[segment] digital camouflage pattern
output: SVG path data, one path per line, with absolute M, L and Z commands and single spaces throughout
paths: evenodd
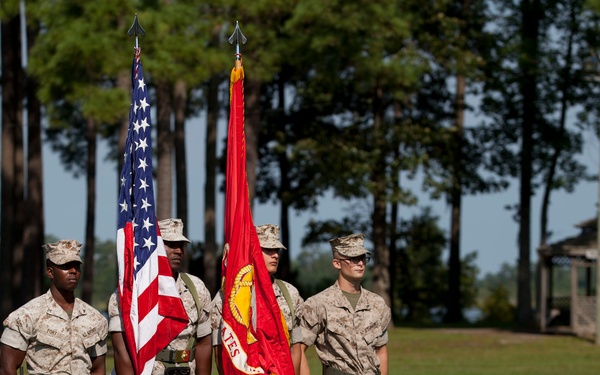
M 80 256 L 80 251 L 82 247 L 82 244 L 75 240 L 62 240 L 55 243 L 48 243 L 43 245 L 43 249 L 45 250 L 46 258 L 48 260 L 55 264 L 60 265 L 68 263 L 74 261 L 82 263 Z
M 336 253 L 346 257 L 354 257 L 359 256 L 365 254 L 371 254 L 364 246 L 364 240 L 365 236 L 362 234 L 352 234 L 347 236 L 336 238 L 329 240 L 332 250 L 334 257 Z
M 262 248 L 278 249 L 282 249 L 287 250 L 285 246 L 279 241 L 279 233 L 280 229 L 278 225 L 272 224 L 263 224 L 255 227 L 256 229 L 260 244 Z
M 107 351 L 106 339 L 108 332 L 108 325 L 106 319 L 95 309 L 76 297 L 71 317 L 58 305 L 49 292 L 30 301 L 10 314 L 3 322 L 5 328 L 0 341 L 4 344 L 19 350 L 26 352 L 27 371 L 30 375 L 39 374 L 90 374 L 92 366 L 92 358 L 105 355 Z
M 190 337 L 201 338 L 211 334 L 211 328 L 209 318 L 211 302 L 210 293 L 203 282 L 198 277 L 188 274 L 193 283 L 196 288 L 201 306 L 200 318 L 192 294 L 187 287 L 181 277 L 178 276 L 176 283 L 179 292 L 189 320 L 187 327 L 168 345 L 166 349 L 171 350 L 186 350 Z M 109 332 L 123 332 L 123 327 L 120 315 L 120 309 L 118 303 L 117 290 L 110 297 L 108 308 L 109 316 Z M 165 371 L 165 367 L 162 362 L 156 361 L 151 375 L 162 375 Z M 195 371 L 195 359 L 189 362 L 192 375 Z M 194 357 L 192 352 L 192 359 Z
M 301 318 L 301 329 L 302 343 L 308 346 L 315 345 L 317 353 L 323 365 L 330 367 L 349 374 L 374 375 L 380 374 L 380 363 L 375 353 L 375 349 L 387 344 L 388 338 L 387 328 L 391 320 L 391 310 L 380 296 L 363 288 L 354 310 L 337 283 L 305 301 Z
M 299 342 L 301 338 L 299 329 L 300 321 L 299 317 L 303 304 L 303 300 L 298 291 L 292 284 L 283 281 L 289 292 L 294 308 L 294 312 L 295 318 L 293 323 L 292 320 L 291 310 L 287 302 L 283 293 L 277 284 L 273 282 L 273 287 L 277 302 L 284 317 L 291 339 L 292 344 Z M 221 339 L 220 330 L 222 323 L 223 293 L 219 290 L 212 302 L 212 306 L 210 316 L 212 330 L 212 346 L 221 345 Z
M 180 241 L 190 243 L 192 242 L 183 235 L 183 231 L 184 225 L 181 219 L 175 218 L 170 218 L 159 221 L 158 223 L 161 234 L 162 239 L 165 241 Z

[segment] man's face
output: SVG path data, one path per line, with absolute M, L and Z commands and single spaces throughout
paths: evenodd
M 279 259 L 279 253 L 281 249 L 273 248 L 267 248 L 261 247 L 262 252 L 263 254 L 263 258 L 265 262 L 269 274 L 273 275 L 277 271 Z
M 179 272 L 183 261 L 184 253 L 184 241 L 164 241 L 165 248 L 170 265 L 173 272 Z
M 47 266 L 46 272 L 49 278 L 58 290 L 63 291 L 74 291 L 76 288 L 81 275 L 81 263 L 77 261 L 73 261 L 65 264 L 59 265 L 50 262 Z
M 360 281 L 364 275 L 366 264 L 370 261 L 370 256 L 364 254 L 359 256 L 351 257 L 343 256 L 338 253 L 336 253 L 332 262 L 335 268 L 341 271 L 342 276 L 346 279 L 356 281 Z

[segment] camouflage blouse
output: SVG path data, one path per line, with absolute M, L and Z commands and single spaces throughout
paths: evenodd
M 308 346 L 315 345 L 317 353 L 324 366 L 329 367 L 351 374 L 375 375 L 380 374 L 379 365 L 379 360 L 375 353 L 375 349 L 386 345 L 388 340 L 387 328 L 391 320 L 391 310 L 380 296 L 363 288 L 354 310 L 337 283 L 305 301 L 300 325 L 302 338 L 302 343 Z
M 49 292 L 32 300 L 9 315 L 3 323 L 5 328 L 0 342 L 19 350 L 27 352 L 25 357 L 29 374 L 90 374 L 92 366 L 92 358 L 105 355 L 107 351 L 106 339 L 108 331 L 107 319 L 95 309 L 76 297 L 71 317 L 58 305 Z

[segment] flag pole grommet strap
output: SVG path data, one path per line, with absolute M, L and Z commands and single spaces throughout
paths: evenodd
M 156 360 L 163 362 L 176 363 L 187 363 L 192 359 L 190 350 L 169 350 L 165 349 L 160 352 L 156 355 Z

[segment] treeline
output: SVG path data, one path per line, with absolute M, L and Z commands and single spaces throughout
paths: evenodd
M 1 317 L 42 290 L 43 201 L 43 181 L 42 140 L 60 154 L 66 168 L 87 181 L 84 279 L 81 297 L 90 302 L 94 286 L 96 165 L 108 158 L 120 170 L 131 90 L 130 67 L 133 43 L 125 34 L 136 13 L 148 34 L 139 41 L 156 112 L 156 198 L 158 218 L 176 216 L 188 221 L 187 169 L 200 167 L 205 171 L 203 277 L 212 293 L 218 288 L 218 250 L 216 206 L 218 173 L 222 173 L 222 155 L 217 155 L 217 121 L 225 117 L 228 104 L 227 75 L 233 64 L 233 48 L 226 43 L 236 20 L 250 41 L 242 49 L 246 73 L 245 88 L 249 199 L 279 203 L 283 244 L 289 244 L 289 216 L 298 212 L 318 209 L 318 199 L 328 192 L 349 201 L 349 211 L 337 220 L 311 223 L 303 238 L 303 246 L 350 232 L 364 232 L 371 241 L 374 254 L 371 287 L 396 309 L 396 300 L 409 305 L 417 293 L 428 293 L 443 301 L 446 321 L 461 321 L 463 308 L 472 298 L 465 283 L 472 278 L 471 254 L 461 254 L 460 240 L 462 196 L 498 192 L 517 178 L 520 194 L 512 208 L 518 226 L 517 319 L 522 324 L 532 320 L 531 257 L 531 215 L 541 217 L 540 245 L 548 240 L 548 210 L 553 191 L 570 190 L 589 175 L 576 159 L 582 148 L 582 130 L 598 124 L 598 14 L 582 0 L 474 0 L 427 2 L 408 0 L 356 1 L 284 0 L 276 2 L 131 0 L 75 1 L 30 1 L 6 0 L 1 2 L 2 90 L 2 184 L 0 230 Z M 449 235 L 431 229 L 432 216 L 426 212 L 412 219 L 400 220 L 403 207 L 426 204 L 418 201 L 406 181 L 423 175 L 422 187 L 434 199 L 444 199 L 451 209 Z M 206 165 L 199 166 L 185 159 L 185 120 L 206 113 Z M 427 273 L 443 259 L 432 253 L 450 250 L 444 273 Z M 97 140 L 106 138 L 112 147 L 108 155 L 97 155 Z M 289 253 L 285 252 L 280 277 L 291 279 Z M 542 195 L 542 212 L 532 213 L 531 196 Z M 431 277 L 410 294 L 420 273 Z

